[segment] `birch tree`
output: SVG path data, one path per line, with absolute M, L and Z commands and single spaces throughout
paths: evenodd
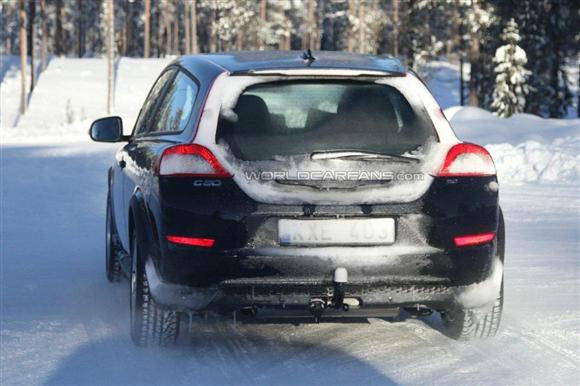
M 106 41 L 108 70 L 107 103 L 107 114 L 111 114 L 113 106 L 114 78 L 114 52 L 115 48 L 114 29 L 114 5 L 113 0 L 105 0 L 104 4 L 105 8 L 106 24 Z
M 29 47 L 30 55 L 30 62 L 31 66 L 30 73 L 30 91 L 31 93 L 34 89 L 36 81 L 36 62 L 35 58 L 36 42 L 36 0 L 29 0 L 30 18 L 29 23 L 30 48 Z
M 190 6 L 190 16 L 191 38 L 191 54 L 195 54 L 199 53 L 198 43 L 197 20 L 197 0 L 192 0 Z
M 26 13 L 25 0 L 19 0 L 19 28 L 20 32 L 19 36 L 20 42 L 20 50 L 21 72 L 21 84 L 20 107 L 20 113 L 23 114 L 26 112 L 26 82 L 27 60 L 27 48 Z
M 150 34 L 151 4 L 151 0 L 144 0 L 144 57 L 149 59 L 150 53 L 150 42 L 151 44 Z
M 47 66 L 48 44 L 48 32 L 46 18 L 47 17 L 46 12 L 46 0 L 40 0 L 39 4 L 40 6 L 40 27 L 41 39 L 40 43 L 41 69 L 43 72 Z

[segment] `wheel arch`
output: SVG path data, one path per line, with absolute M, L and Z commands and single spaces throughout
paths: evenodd
M 136 232 L 139 238 L 139 242 L 142 248 L 145 248 L 144 253 L 149 251 L 150 237 L 147 224 L 148 223 L 146 213 L 144 198 L 140 189 L 136 189 L 129 202 L 128 225 L 128 229 L 130 240 L 133 240 L 134 232 Z

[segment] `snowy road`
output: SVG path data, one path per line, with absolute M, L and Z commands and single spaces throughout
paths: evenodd
M 494 340 L 463 343 L 451 341 L 438 332 L 438 317 L 394 322 L 372 319 L 367 322 L 310 324 L 243 323 L 234 328 L 225 321 L 197 326 L 195 335 L 174 349 L 137 349 L 130 343 L 128 329 L 128 290 L 126 284 L 108 285 L 103 270 L 103 244 L 106 168 L 111 161 L 114 147 L 92 144 L 79 145 L 2 147 L 1 174 L 1 375 L 0 384 L 63 384 L 78 385 L 101 384 L 420 384 L 580 384 L 579 223 L 579 186 L 546 186 L 502 187 L 501 197 L 507 221 L 506 306 L 501 332 Z

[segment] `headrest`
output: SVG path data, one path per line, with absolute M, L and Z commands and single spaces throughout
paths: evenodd
M 244 121 L 249 119 L 257 121 L 267 119 L 269 115 L 269 111 L 267 106 L 263 99 L 257 96 L 253 95 L 242 95 L 239 99 L 237 104 L 235 110 L 238 116 L 238 122 Z

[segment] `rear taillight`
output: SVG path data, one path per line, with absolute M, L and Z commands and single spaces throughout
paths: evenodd
M 176 236 L 168 235 L 166 237 L 168 241 L 174 244 L 178 244 L 192 246 L 202 247 L 209 248 L 213 247 L 215 243 L 215 239 L 209 238 L 196 238 L 190 237 Z
M 159 164 L 158 172 L 160 176 L 185 176 L 217 178 L 224 178 L 231 177 L 230 173 L 226 171 L 210 150 L 198 144 L 181 144 L 169 148 L 164 151 L 161 157 Z
M 491 176 L 496 174 L 495 166 L 492 157 L 484 147 L 468 143 L 461 143 L 453 146 L 448 152 L 443 165 L 437 176 L 444 177 L 479 176 Z
M 490 242 L 495 238 L 495 232 L 487 232 L 489 233 L 484 233 L 468 235 L 454 237 L 454 242 L 456 246 L 461 247 L 478 245 Z

